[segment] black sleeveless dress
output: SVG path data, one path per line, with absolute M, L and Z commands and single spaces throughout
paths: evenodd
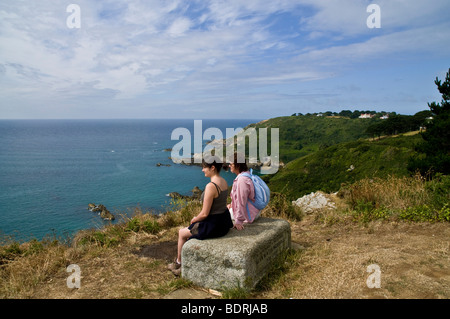
M 227 200 L 228 190 L 222 192 L 215 182 L 211 182 L 216 186 L 219 196 L 213 199 L 213 202 L 208 217 L 202 221 L 191 224 L 188 228 L 191 232 L 192 235 L 189 239 L 193 238 L 203 240 L 203 239 L 212 238 L 222 237 L 228 233 L 229 229 L 233 227 L 233 223 L 231 219 L 230 213 L 227 207 Z M 201 199 L 203 202 L 203 193 Z

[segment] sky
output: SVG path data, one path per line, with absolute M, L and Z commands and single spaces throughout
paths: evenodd
M 373 110 L 411 114 L 428 109 L 427 103 L 442 100 L 434 82 L 436 77 L 443 79 L 450 66 L 450 1 L 446 0 L 228 0 L 132 0 L 128 1 L 56 0 L 1 0 L 0 5 L 0 119 L 86 119 L 163 118 L 208 119 L 226 118 L 261 119 L 302 113 L 349 110 Z

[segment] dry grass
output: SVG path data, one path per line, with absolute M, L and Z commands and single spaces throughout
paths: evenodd
M 171 289 L 170 284 L 174 278 L 166 270 L 166 263 L 159 260 L 150 260 L 139 257 L 136 253 L 142 245 L 173 237 L 176 233 L 176 227 L 166 227 L 169 219 L 171 224 L 186 218 L 186 213 L 172 212 L 163 218 L 136 210 L 134 217 L 125 219 L 123 223 L 99 229 L 81 231 L 75 236 L 70 244 L 55 241 L 34 242 L 19 244 L 15 242 L 7 243 L 0 247 L 0 298 L 158 298 Z M 67 287 L 66 280 L 70 273 L 66 272 L 67 266 L 77 264 L 81 269 L 81 289 L 71 289 Z
M 365 222 L 380 219 L 395 219 L 417 221 L 450 221 L 450 178 L 447 176 L 437 176 L 431 180 L 419 175 L 412 177 L 398 177 L 390 176 L 384 179 L 375 178 L 371 179 L 366 178 L 340 190 L 338 195 L 346 201 L 349 206 L 347 210 L 355 219 Z
M 5 298 L 28 298 L 33 296 L 35 286 L 48 280 L 50 275 L 65 265 L 67 256 L 65 247 L 61 245 L 51 243 L 47 243 L 46 246 L 41 248 L 36 253 L 27 254 L 31 246 L 27 243 L 20 246 L 21 251 L 23 251 L 23 257 L 17 258 L 8 262 L 3 261 L 3 264 L 0 264 L 0 297 Z
M 349 200 L 351 205 L 354 206 L 359 202 L 373 203 L 375 209 L 382 206 L 391 209 L 401 210 L 413 206 L 419 206 L 428 204 L 431 199 L 431 195 L 426 188 L 425 178 L 417 174 L 414 178 L 406 177 L 400 177 L 390 176 L 384 179 L 377 178 L 371 179 L 363 179 L 353 184 L 350 189 Z

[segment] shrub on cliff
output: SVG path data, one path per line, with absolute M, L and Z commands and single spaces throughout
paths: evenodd
M 417 149 L 421 154 L 412 158 L 408 165 L 408 169 L 413 172 L 417 170 L 424 174 L 430 171 L 434 173 L 438 172 L 446 174 L 450 174 L 450 70 L 449 68 L 444 82 L 436 78 L 435 83 L 439 91 L 442 95 L 442 100 L 440 104 L 435 102 L 427 103 L 432 113 L 432 120 L 427 124 L 426 131 L 422 133 L 423 141 L 417 145 Z

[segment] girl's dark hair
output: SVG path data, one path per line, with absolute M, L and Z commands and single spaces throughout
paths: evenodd
M 203 158 L 202 161 L 202 167 L 206 167 L 210 168 L 214 166 L 215 167 L 217 172 L 220 173 L 220 172 L 223 166 L 224 170 L 228 170 L 228 166 L 226 164 L 222 163 L 218 157 L 214 156 L 213 157 Z
M 249 169 L 246 163 L 245 159 L 244 157 L 244 162 L 242 162 L 238 161 L 238 154 L 236 151 L 234 154 L 234 158 L 233 163 L 235 167 L 239 172 L 240 173 L 244 172 L 249 170 Z

